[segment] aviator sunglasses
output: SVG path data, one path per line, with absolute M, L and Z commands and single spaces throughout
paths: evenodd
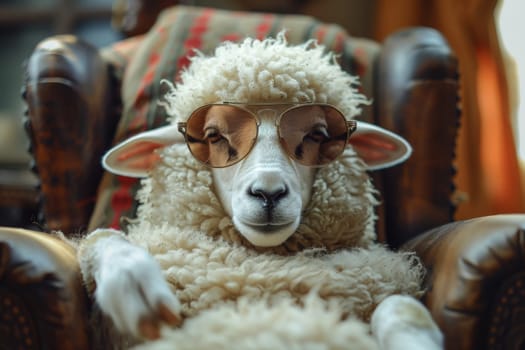
M 186 122 L 181 122 L 177 124 L 178 129 L 184 136 L 187 145 L 192 155 L 200 162 L 210 167 L 219 168 L 231 166 L 245 158 L 251 151 L 257 140 L 260 123 L 260 116 L 269 115 L 276 117 L 275 124 L 280 142 L 282 147 L 289 157 L 303 165 L 313 167 L 320 167 L 330 163 L 343 153 L 350 136 L 355 130 L 357 125 L 356 121 L 347 121 L 342 112 L 332 105 L 319 103 L 297 104 L 283 104 L 261 103 L 248 104 L 227 102 L 205 105 L 193 111 Z

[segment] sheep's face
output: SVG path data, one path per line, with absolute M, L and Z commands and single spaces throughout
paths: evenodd
M 216 191 L 226 211 L 231 217 L 238 231 L 255 246 L 274 246 L 283 243 L 297 228 L 301 220 L 301 213 L 309 200 L 316 167 L 325 165 L 334 160 L 344 151 L 349 134 L 355 130 L 355 122 L 348 122 L 340 111 L 332 105 L 314 103 L 302 104 L 280 104 L 262 103 L 250 104 L 228 103 L 218 103 L 203 106 L 192 113 L 187 121 L 178 124 L 194 157 L 212 168 Z
M 312 185 L 315 174 L 315 168 L 302 165 L 290 158 L 281 145 L 276 127 L 276 111 L 272 109 L 262 109 L 257 113 L 259 121 L 258 133 L 256 141 L 248 155 L 243 159 L 228 167 L 213 169 L 215 188 L 225 210 L 231 217 L 238 231 L 255 246 L 275 246 L 282 243 L 295 232 L 301 220 L 301 213 L 310 198 Z M 220 144 L 211 146 L 210 158 L 226 154 L 222 151 L 213 152 L 214 148 L 228 147 L 225 140 L 234 140 L 238 138 L 254 137 L 256 135 L 232 135 L 226 131 Z M 213 117 L 207 120 L 207 125 L 224 125 L 223 121 L 224 115 L 212 113 Z M 248 150 L 236 150 L 235 153 L 242 154 Z

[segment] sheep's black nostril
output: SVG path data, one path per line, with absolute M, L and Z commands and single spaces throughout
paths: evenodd
M 260 189 L 252 188 L 249 191 L 249 195 L 257 198 L 258 199 L 262 200 L 263 204 L 263 208 L 268 209 L 272 209 L 278 201 L 282 198 L 287 195 L 288 191 L 287 187 L 283 187 L 275 191 L 271 192 Z

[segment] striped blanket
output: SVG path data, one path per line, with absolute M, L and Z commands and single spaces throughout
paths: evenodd
M 226 40 L 237 41 L 247 37 L 262 38 L 275 35 L 284 29 L 290 44 L 301 43 L 313 39 L 324 45 L 326 49 L 337 53 L 339 62 L 345 70 L 360 77 L 364 94 L 371 98 L 373 94 L 373 71 L 372 66 L 380 47 L 375 42 L 365 39 L 352 37 L 340 26 L 321 22 L 311 17 L 300 15 L 288 15 L 231 11 L 200 7 L 182 6 L 174 6 L 163 11 L 154 26 L 147 34 L 121 41 L 102 51 L 103 56 L 109 64 L 112 72 L 121 86 L 122 109 L 118 128 L 114 140 L 115 144 L 139 132 L 163 125 L 167 122 L 165 110 L 156 102 L 165 94 L 159 81 L 166 79 L 176 82 L 180 71 L 189 65 L 196 49 L 205 54 L 212 53 L 217 44 Z M 138 204 L 135 199 L 135 193 L 139 186 L 138 180 L 106 173 L 100 186 L 97 203 L 89 226 L 90 230 L 99 227 L 107 227 L 125 229 L 127 218 L 133 218 Z M 371 121 L 370 110 L 365 109 L 362 119 Z

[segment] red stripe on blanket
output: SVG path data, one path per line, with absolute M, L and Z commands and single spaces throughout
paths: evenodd
M 262 21 L 256 28 L 256 38 L 261 40 L 265 38 L 268 34 L 272 28 L 275 18 L 275 16 L 271 14 L 266 14 L 262 15 Z
M 142 103 L 135 106 L 134 111 L 134 118 L 129 121 L 127 131 L 126 137 L 130 137 L 139 132 L 145 131 L 148 127 L 146 117 L 147 119 L 147 114 L 150 106 L 146 103 Z
M 160 57 L 159 53 L 155 52 L 151 54 L 148 60 L 148 67 L 140 83 L 140 85 L 137 91 L 137 94 L 135 102 L 136 105 L 140 103 L 140 99 L 141 100 L 145 98 L 148 98 L 145 93 L 145 90 L 147 86 L 151 85 L 155 76 L 156 70 L 160 61 Z
M 344 43 L 345 34 L 341 32 L 337 32 L 335 39 L 333 50 L 333 51 L 337 53 L 341 53 L 343 51 Z
M 371 60 L 367 59 L 367 53 L 365 49 L 361 47 L 359 47 L 354 50 L 354 55 L 357 59 L 358 63 L 356 68 L 356 72 L 353 73 L 359 76 L 362 77 L 364 76 L 366 71 L 366 66 L 361 62 L 367 62 Z
M 231 34 L 227 34 L 221 37 L 221 42 L 225 42 L 228 41 L 233 42 L 237 42 L 241 40 L 242 39 L 241 35 L 240 35 L 236 33 L 229 33 Z
M 183 46 L 187 52 L 178 59 L 177 66 L 179 72 L 190 64 L 190 58 L 195 54 L 193 50 L 198 49 L 202 47 L 202 37 L 204 33 L 208 30 L 208 24 L 215 11 L 215 9 L 207 8 L 203 10 L 201 15 L 196 18 L 193 26 L 189 30 L 189 36 L 185 41 Z
M 120 185 L 118 186 L 111 199 L 111 207 L 113 211 L 113 217 L 110 225 L 109 226 L 110 228 L 119 229 L 121 228 L 120 221 L 122 215 L 131 209 L 133 203 L 132 192 L 132 187 L 136 184 L 138 180 L 134 178 L 123 177 L 118 175 L 116 178 Z
M 319 43 L 323 43 L 324 39 L 326 35 L 327 29 L 326 25 L 321 25 L 318 29 L 317 33 L 315 37 Z

